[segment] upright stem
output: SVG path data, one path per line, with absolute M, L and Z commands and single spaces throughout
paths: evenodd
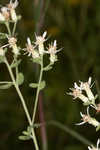
M 36 96 L 34 107 L 32 121 L 32 125 L 33 125 L 35 118 L 37 108 L 39 96 L 40 88 L 40 84 L 42 79 L 43 73 L 43 56 L 41 56 L 41 60 L 42 58 L 41 63 L 40 75 L 38 85 Z
M 11 29 L 10 31 L 9 23 L 7 21 L 5 24 L 7 28 L 9 36 L 11 36 Z
M 12 36 L 13 35 L 14 36 L 16 28 L 17 22 L 15 22 L 13 28 Z
M 6 58 L 5 60 L 5 64 L 6 64 L 10 75 L 16 90 L 19 96 L 24 109 L 26 116 L 30 126 L 32 126 L 32 123 L 31 118 L 29 113 L 24 99 L 18 86 L 16 83 L 13 73 L 7 60 Z M 36 150 L 40 150 L 39 149 L 36 138 L 35 133 L 33 128 L 32 130 L 32 134 L 33 140 L 35 147 Z

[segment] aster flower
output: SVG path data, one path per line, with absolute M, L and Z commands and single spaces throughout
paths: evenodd
M 5 18 L 1 12 L 0 13 L 0 21 L 2 22 L 6 21 Z
M 82 102 L 86 103 L 90 100 L 88 100 L 88 97 L 87 97 L 82 94 L 82 90 L 81 89 L 76 83 L 75 81 L 74 86 L 74 88 L 70 88 L 70 90 L 73 92 L 66 93 L 73 96 L 75 98 L 73 99 L 79 98 Z
M 30 56 L 32 55 L 33 58 L 38 58 L 39 57 L 39 53 L 35 50 L 35 45 L 34 47 L 31 43 L 31 41 L 29 37 L 27 39 L 26 50 L 25 48 L 26 52 L 25 54 L 29 54 L 27 55 Z
M 99 150 L 100 139 L 98 139 L 97 144 L 97 146 L 95 148 L 93 145 L 89 146 L 88 147 L 89 150 Z
M 60 51 L 61 51 L 61 49 L 57 50 L 57 41 L 55 40 L 54 42 L 49 45 L 48 49 L 49 50 L 44 52 L 50 54 L 50 62 L 53 63 L 58 60 L 57 59 L 56 53 Z
M 13 52 L 15 55 L 19 55 L 19 50 L 16 44 L 17 43 L 17 39 L 15 37 L 11 37 L 9 38 L 8 36 L 8 42 L 10 46 L 13 50 Z
M 16 2 L 12 2 L 12 0 L 10 0 L 10 2 L 7 6 L 10 12 L 11 18 L 15 23 L 17 20 L 17 16 L 15 10 L 18 5 L 18 1 L 16 0 L 14 1 Z
M 88 123 L 94 126 L 95 127 L 99 127 L 100 125 L 100 124 L 96 119 L 91 117 L 89 114 L 89 106 L 87 109 L 87 114 L 82 114 L 82 112 L 80 112 L 80 114 L 82 118 L 83 122 L 76 124 L 77 125 L 82 125 L 86 123 Z
M 35 45 L 38 46 L 39 50 L 39 54 L 42 55 L 44 54 L 44 43 L 46 40 L 46 38 L 45 38 L 47 34 L 47 32 L 45 31 L 42 36 L 37 36 L 36 34 L 36 40 Z
M 94 95 L 91 90 L 92 85 L 91 84 L 91 80 L 92 78 L 90 76 L 88 82 L 80 82 L 81 84 L 80 83 L 80 88 L 85 91 L 89 99 L 90 100 L 94 100 L 95 99 Z
M 1 12 L 3 16 L 5 19 L 5 21 L 8 21 L 10 19 L 10 15 L 9 11 L 7 7 L 2 7 L 1 10 Z

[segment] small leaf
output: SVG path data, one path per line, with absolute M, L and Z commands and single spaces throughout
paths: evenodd
M 41 81 L 39 88 L 41 91 L 46 85 L 45 81 Z
M 11 68 L 17 67 L 21 62 L 21 59 L 16 62 L 11 64 Z
M 0 33 L 0 39 L 6 39 L 7 38 L 7 34 L 5 33 Z
M 42 90 L 46 85 L 45 81 L 41 81 L 39 88 L 39 90 Z M 38 87 L 38 83 L 31 83 L 28 85 L 32 88 L 37 88 Z
M 100 130 L 100 124 L 98 127 L 97 125 L 96 132 Z
M 17 82 L 18 85 L 22 85 L 24 81 L 24 75 L 22 73 L 18 73 L 16 82 Z
M 26 131 L 21 132 L 25 135 L 29 135 L 30 134 Z
M 38 87 L 38 83 L 31 83 L 28 85 L 32 88 L 37 88 Z
M 0 85 L 0 89 L 8 89 L 14 84 L 12 83 L 5 83 L 7 84 Z
M 41 64 L 41 58 L 40 57 L 38 58 L 33 58 L 32 60 L 34 63 Z
M 5 58 L 4 56 L 0 56 L 0 63 L 3 63 Z
M 52 69 L 52 67 L 53 66 L 49 65 L 47 66 L 42 70 L 47 71 L 48 71 Z
M 30 140 L 32 138 L 29 136 L 21 136 L 17 137 L 21 140 L 25 140 L 23 141 L 27 140 Z

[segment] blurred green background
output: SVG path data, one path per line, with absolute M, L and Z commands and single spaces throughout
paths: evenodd
M 95 128 L 90 125 L 78 126 L 74 124 L 80 122 L 80 111 L 85 112 L 86 108 L 84 108 L 81 102 L 76 100 L 74 101 L 71 96 L 69 96 L 66 94 L 73 85 L 73 82 L 83 81 L 87 81 L 90 75 L 96 82 L 96 84 L 93 88 L 95 94 L 96 92 L 96 87 L 99 95 L 100 95 L 100 88 L 99 90 L 100 82 L 100 0 L 20 0 L 18 9 L 16 13 L 21 14 L 22 18 L 19 22 L 17 28 L 18 45 L 19 43 L 24 49 L 27 37 L 31 37 L 32 40 L 36 40 L 35 39 L 34 33 L 41 34 L 46 30 L 50 37 L 48 42 L 57 39 L 58 44 L 58 48 L 64 48 L 60 53 L 59 51 L 58 57 L 59 61 L 55 63 L 53 69 L 45 73 L 43 77 L 46 81 L 47 85 L 43 92 L 41 94 L 41 101 L 40 106 L 42 106 L 43 117 L 43 121 L 47 122 L 53 120 L 61 123 L 65 128 L 68 127 L 85 137 L 87 139 L 96 144 L 97 139 L 100 137 L 100 131 L 95 132 Z M 25 141 L 25 142 L 18 140 L 18 136 L 22 134 L 20 133 L 27 128 L 27 121 L 25 116 L 18 96 L 14 88 L 10 88 L 9 90 L 0 90 L 0 150 L 11 150 L 9 149 L 18 150 L 16 149 L 30 150 L 34 149 L 32 141 Z M 41 134 L 41 128 L 36 128 L 36 133 L 38 138 L 38 142 L 41 150 L 45 150 L 44 142 L 46 142 L 48 146 L 48 150 L 83 150 L 87 149 L 87 145 L 79 141 L 79 139 L 64 131 L 57 126 L 53 123 L 46 125 L 44 133 L 46 137 L 43 142 L 43 134 Z M 38 66 L 34 65 L 27 56 L 22 56 L 23 60 L 19 69 L 19 70 L 23 72 L 25 76 L 25 83 L 21 86 L 21 90 L 26 100 L 30 113 L 32 113 L 33 103 L 33 97 L 35 90 L 29 88 L 28 85 L 31 81 L 32 82 L 38 78 Z M 10 79 L 6 68 L 4 64 L 0 64 L 0 80 L 5 80 Z M 41 122 L 41 110 L 39 106 L 37 113 L 36 122 Z M 5 5 L 9 1 L 5 0 L 0 0 L 1 5 Z M 1 33 L 4 29 L 3 25 L 0 25 L 0 31 Z M 99 120 L 99 113 L 95 116 Z M 94 115 L 95 113 L 90 112 Z

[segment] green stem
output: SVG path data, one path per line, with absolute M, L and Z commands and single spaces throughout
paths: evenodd
M 41 56 L 41 64 L 40 75 L 38 85 L 36 96 L 35 101 L 33 114 L 32 121 L 32 126 L 34 123 L 35 117 L 37 108 L 39 95 L 40 89 L 40 84 L 42 79 L 43 73 L 43 56 Z
M 18 69 L 18 64 L 15 68 L 16 72 L 16 78 L 17 80 L 18 72 L 19 72 Z M 14 56 L 15 62 L 17 62 L 17 56 Z
M 15 22 L 13 28 L 12 36 L 13 35 L 14 36 L 16 28 L 17 22 Z
M 61 123 L 57 121 L 52 120 L 52 121 L 47 122 L 48 126 L 49 124 L 52 125 L 53 125 L 57 127 L 67 133 L 68 133 L 75 138 L 87 146 L 88 145 L 93 145 L 91 142 L 81 135 L 75 131 L 71 129 L 69 127 L 68 128 L 66 124 L 66 126 Z
M 11 29 L 10 31 L 9 23 L 7 21 L 5 24 L 7 28 L 9 36 L 11 36 Z
M 29 113 L 24 99 L 18 86 L 16 83 L 12 70 L 10 67 L 9 63 L 8 62 L 6 58 L 5 60 L 5 64 L 6 64 L 10 75 L 16 90 L 19 96 L 24 109 L 26 116 L 30 126 L 32 125 L 32 123 L 31 118 Z M 32 134 L 33 140 L 35 147 L 36 150 L 40 150 L 39 149 L 36 138 L 35 133 L 33 128 L 32 130 Z

